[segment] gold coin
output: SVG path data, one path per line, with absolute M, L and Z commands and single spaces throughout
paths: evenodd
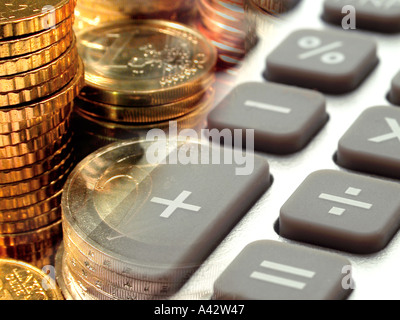
M 55 250 L 51 248 L 49 248 L 44 250 L 35 252 L 32 253 L 24 256 L 19 256 L 18 260 L 28 263 L 42 270 L 45 268 L 47 268 L 44 270 L 48 270 L 48 266 L 54 266 L 55 262 Z
M 17 208 L 29 206 L 42 201 L 53 195 L 55 195 L 58 191 L 62 190 L 63 185 L 67 178 L 71 170 L 70 166 L 62 175 L 55 180 L 51 181 L 49 184 L 44 186 L 37 190 L 24 194 L 11 197 L 0 197 L 0 203 L 1 207 L 7 209 L 17 209 Z
M 69 17 L 72 13 L 76 4 L 76 0 L 17 0 L 10 2 L 0 2 L 0 39 L 21 36 L 31 34 L 51 28 Z
M 74 157 L 70 156 L 55 166 L 50 170 L 38 176 L 31 179 L 17 182 L 13 183 L 4 184 L 0 184 L 0 197 L 7 197 L 12 197 L 30 193 L 41 188 L 50 184 L 65 172 L 68 172 L 72 165 Z M 0 199 L 0 203 L 2 202 L 1 198 Z
M 28 219 L 32 219 L 43 214 L 52 210 L 57 207 L 61 204 L 61 199 L 62 191 L 60 191 L 51 197 L 50 197 L 43 201 L 30 206 L 25 207 L 16 209 L 4 210 L 6 209 L 0 211 L 0 222 L 3 223 L 11 222 L 15 222 Z
M 75 76 L 68 84 L 68 85 L 58 92 L 47 98 L 32 104 L 10 108 L 0 108 L 0 124 L 5 123 L 31 120 L 38 117 L 42 117 L 50 113 L 57 111 L 73 101 L 73 100 L 79 93 L 84 84 L 84 69 L 83 64 L 80 58 L 78 58 L 78 70 Z M 1 156 L 1 150 L 0 152 L 0 158 Z
M 59 149 L 53 154 L 49 157 L 41 161 L 35 163 L 31 165 L 11 170 L 0 170 L 0 181 L 3 183 L 12 183 L 16 182 L 30 179 L 40 175 L 47 171 L 51 169 L 65 159 L 73 150 L 71 145 L 67 145 L 67 147 Z
M 91 101 L 87 99 L 82 95 L 75 100 L 75 107 L 80 109 L 83 112 L 95 117 L 106 120 L 118 122 L 139 123 L 153 123 L 177 118 L 191 112 L 197 107 L 197 103 L 201 100 L 205 93 L 205 89 L 187 98 L 171 103 L 159 106 L 139 107 L 131 106 L 133 107 L 115 106 Z M 214 81 L 214 76 L 210 76 L 210 84 Z M 205 84 L 208 88 L 210 86 Z
M 54 281 L 49 281 L 50 276 L 39 269 L 29 264 L 20 261 L 8 259 L 0 259 L 0 300 L 63 300 L 63 297 L 59 288 L 56 286 Z
M 3 258 L 9 257 L 10 258 L 20 258 L 31 254 L 37 252 L 41 252 L 50 250 L 54 250 L 54 247 L 58 245 L 60 241 L 61 237 L 61 233 L 53 236 L 47 239 L 20 244 L 4 246 L 0 245 L 0 257 Z M 22 233 L 16 233 L 11 235 L 27 234 L 27 231 Z M 7 237 L 7 234 L 3 235 Z M 41 230 L 40 228 L 36 230 Z M 30 232 L 34 232 L 34 230 Z
M 0 234 L 9 234 L 26 232 L 41 228 L 54 222 L 61 219 L 61 207 L 57 207 L 52 210 L 48 212 L 42 214 L 31 219 L 27 219 L 14 222 L 10 222 L 0 223 Z
M 29 103 L 33 101 L 47 97 L 56 92 L 68 84 L 71 80 L 76 74 L 78 67 L 78 63 L 74 61 L 70 67 L 69 67 L 62 73 L 55 77 L 42 83 L 29 88 L 23 89 L 18 91 L 8 92 L 4 94 L 0 94 L 0 107 L 8 107 L 13 106 L 20 105 L 24 103 Z
M 52 28 L 51 28 L 41 32 L 33 34 L 28 36 L 10 40 L 0 42 L 0 58 L 7 58 L 24 55 L 38 51 L 44 48 L 48 47 L 54 43 L 58 42 L 68 34 L 72 28 L 74 20 L 74 16 L 72 15 Z
M 75 134 L 79 137 L 75 146 L 77 153 L 83 153 L 84 157 L 87 153 L 87 146 L 90 145 L 92 151 L 114 142 L 120 142 L 124 140 L 141 139 L 145 138 L 149 130 L 154 129 L 168 130 L 170 126 L 170 121 L 165 121 L 157 123 L 143 124 L 138 124 L 118 123 L 100 120 L 82 112 L 78 109 L 74 111 L 76 126 L 84 129 L 80 132 Z M 197 130 L 205 126 L 205 120 L 208 113 L 213 106 L 215 92 L 211 87 L 202 100 L 198 103 L 196 108 L 191 112 L 181 117 L 174 119 L 176 126 L 178 132 L 183 129 L 189 128 Z
M 8 158 L 0 158 L 0 167 L 2 171 L 17 169 L 26 166 L 28 166 L 52 156 L 54 154 L 61 149 L 65 149 L 71 145 L 72 138 L 72 134 L 66 134 L 61 136 L 56 140 L 43 148 L 30 153 L 19 156 Z
M 30 88 L 32 87 L 41 85 L 59 76 L 64 73 L 74 65 L 77 60 L 78 53 L 75 44 L 76 44 L 75 37 L 70 47 L 59 57 L 53 61 L 41 67 L 11 76 L 4 76 L 0 78 L 0 94 L 5 95 L 11 92 Z M 4 100 L 3 97 L 0 101 Z
M 47 261 L 51 261 L 52 256 L 55 255 L 55 248 L 60 244 L 61 240 L 61 236 L 56 236 L 51 239 L 44 241 L 34 242 L 27 244 L 5 247 L 0 246 L 0 258 L 16 259 L 36 265 L 44 263 L 47 259 Z M 48 265 L 49 263 L 44 264 Z
M 198 9 L 202 19 L 208 18 L 214 21 L 218 24 L 223 24 L 232 28 L 239 30 L 244 30 L 245 26 L 245 20 L 244 11 L 243 7 L 223 6 L 218 2 L 214 2 L 212 3 L 208 0 L 198 0 L 197 3 Z
M 27 232 L 21 233 L 10 234 L 4 235 L 0 234 L 0 247 L 8 247 L 24 245 L 31 246 L 46 240 L 56 240 L 62 233 L 62 224 L 61 220 L 42 228 Z
M 174 11 L 176 15 L 176 13 L 180 11 L 186 11 L 192 8 L 193 4 L 189 1 L 185 0 L 149 0 L 145 2 L 141 1 L 119 0 L 114 1 L 106 0 L 80 0 L 77 6 L 83 6 L 87 8 L 93 8 L 93 6 L 96 6 L 96 11 L 107 11 L 105 10 L 124 13 L 130 16 L 135 17 L 151 16 L 152 17 L 157 16 L 165 12 L 170 12 Z
M 13 75 L 35 69 L 47 64 L 55 60 L 67 50 L 70 46 L 74 38 L 72 29 L 66 36 L 57 42 L 45 48 L 26 55 L 1 59 L 0 62 L 0 77 Z
M 42 148 L 56 140 L 61 136 L 63 136 L 69 129 L 69 117 L 66 119 L 55 128 L 36 138 L 18 144 L 12 145 L 0 146 L 0 158 L 9 158 L 15 156 L 20 156 L 25 154 L 30 153 Z
M 13 132 L 16 132 L 28 129 L 28 130 L 33 127 L 39 125 L 43 125 L 48 126 L 43 123 L 49 122 L 53 123 L 52 127 L 56 127 L 59 124 L 64 120 L 71 110 L 73 106 L 73 103 L 69 103 L 63 108 L 58 109 L 51 113 L 45 114 L 42 116 L 27 120 L 10 122 L 8 123 L 0 123 L 0 134 L 9 134 Z
M 86 86 L 83 90 L 86 98 L 98 102 L 122 106 L 151 106 L 165 104 L 187 98 L 203 89 L 215 67 L 216 61 L 216 51 L 210 42 L 201 34 L 185 25 L 161 20 L 133 20 L 126 22 L 117 22 L 94 28 L 80 34 L 80 41 L 78 47 L 79 52 L 85 64 L 85 74 Z
M 206 11 L 200 10 L 199 10 L 202 23 L 212 32 L 218 34 L 223 34 L 227 36 L 243 40 L 245 39 L 246 35 L 244 26 L 240 27 L 233 27 L 226 23 L 226 21 L 222 21 L 215 20 L 208 15 Z M 199 9 L 201 8 L 200 6 Z
M 54 113 L 53 116 L 48 118 L 36 125 L 25 129 L 4 134 L 0 132 L 0 146 L 13 145 L 25 142 L 32 139 L 36 138 L 48 132 L 56 127 L 69 116 L 72 110 L 72 105 L 68 104 L 67 106 L 58 112 Z M 0 165 L 0 168 L 3 170 L 8 169 Z M 0 163 L 3 161 L 0 159 Z

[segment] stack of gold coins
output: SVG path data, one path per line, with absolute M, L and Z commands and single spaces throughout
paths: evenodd
M 74 28 L 78 34 L 92 27 L 96 27 L 108 22 L 115 21 L 120 21 L 126 19 L 159 19 L 183 22 L 187 23 L 193 19 L 197 10 L 190 1 L 184 0 L 149 0 L 145 1 L 137 0 L 80 0 L 75 10 L 76 20 Z
M 74 161 L 73 149 L 71 143 L 70 117 L 73 106 L 73 101 L 84 84 L 84 71 L 83 64 L 78 55 L 73 28 L 75 0 L 18 0 L 11 2 L 1 2 L 0 7 L 1 16 L 0 23 L 0 257 L 16 258 L 38 265 L 46 264 L 60 238 L 61 232 L 61 216 L 60 203 L 63 184 L 72 168 Z
M 239 75 L 244 59 L 248 53 L 256 44 L 258 39 L 255 35 L 251 21 L 245 18 L 244 4 L 245 0 L 196 0 L 198 11 L 198 18 L 195 24 L 196 29 L 208 38 L 216 48 L 218 53 L 217 68 L 217 80 L 215 86 L 217 96 L 224 96 L 232 89 Z
M 170 121 L 174 121 L 178 130 L 185 128 L 195 128 L 202 124 L 212 104 L 213 96 L 212 86 L 214 81 L 214 71 L 217 58 L 215 48 L 203 35 L 183 24 L 161 20 L 132 20 L 108 24 L 81 33 L 78 47 L 80 55 L 85 63 L 85 75 L 86 85 L 75 102 L 74 125 L 78 136 L 77 141 L 81 143 L 81 157 L 108 143 L 143 136 L 151 129 L 159 128 L 169 130 Z
M 199 31 L 208 37 L 216 47 L 218 51 L 218 67 L 225 69 L 230 69 L 236 67 L 242 60 L 246 53 L 246 31 L 243 0 L 229 1 L 231 0 L 197 0 L 199 19 L 196 25 Z

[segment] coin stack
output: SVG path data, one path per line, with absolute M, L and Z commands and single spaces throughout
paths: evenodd
M 145 140 L 116 143 L 96 151 L 79 163 L 66 182 L 62 201 L 64 240 L 56 259 L 57 280 L 65 296 L 71 299 L 96 300 L 154 300 L 174 298 L 189 299 L 198 299 L 208 294 L 207 290 L 198 288 L 194 291 L 179 292 L 186 281 L 200 266 L 195 262 L 187 263 L 171 262 L 165 252 L 176 249 L 171 247 L 171 243 L 161 243 L 149 236 L 148 231 L 155 227 L 145 219 L 146 215 L 134 222 L 134 218 L 141 214 L 151 192 L 157 172 L 161 165 L 149 155 L 157 151 L 167 154 L 181 148 L 187 148 L 186 142 L 176 140 L 176 144 L 162 139 L 155 141 Z M 191 147 L 197 146 L 192 142 Z
M 243 0 L 197 0 L 197 5 L 199 14 L 199 18 L 196 26 L 200 32 L 209 38 L 218 51 L 218 67 L 222 69 L 234 69 L 242 60 L 246 53 L 246 29 L 244 11 L 244 5 Z
M 195 8 L 190 1 L 184 0 L 149 0 L 145 1 L 133 0 L 80 0 L 75 10 L 76 20 L 74 27 L 79 36 L 81 31 L 85 31 L 89 28 L 99 26 L 108 22 L 135 19 L 160 19 L 187 23 L 193 19 L 196 12 Z
M 214 81 L 214 70 L 216 62 L 216 50 L 203 35 L 183 24 L 161 20 L 131 20 L 114 23 L 88 30 L 80 34 L 79 52 L 85 63 L 85 75 L 86 85 L 75 102 L 74 127 L 80 144 L 79 151 L 80 159 L 96 149 L 109 143 L 144 136 L 151 129 L 169 130 L 170 121 L 174 121 L 178 131 L 184 128 L 197 128 L 204 125 L 206 115 L 212 105 L 213 99 L 212 85 Z
M 216 48 L 218 53 L 216 82 L 214 86 L 218 97 L 225 96 L 234 86 L 240 72 L 244 58 L 257 42 L 257 38 L 253 32 L 252 23 L 245 19 L 244 0 L 196 0 L 199 15 L 194 27 L 209 39 Z
M 71 142 L 70 118 L 74 99 L 84 84 L 84 71 L 83 64 L 78 55 L 73 27 L 75 0 L 18 1 L 4 2 L 0 4 L 1 19 L 0 26 L 0 257 L 17 258 L 40 266 L 49 263 L 48 259 L 54 252 L 54 246 L 60 241 L 61 229 L 61 211 L 60 207 L 62 187 L 74 163 L 74 157 Z

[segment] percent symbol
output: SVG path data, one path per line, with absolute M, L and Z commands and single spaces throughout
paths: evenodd
M 309 50 L 299 55 L 298 57 L 301 61 L 312 57 L 321 55 L 321 61 L 325 64 L 339 64 L 343 62 L 346 58 L 344 54 L 340 52 L 335 51 L 331 51 L 342 47 L 344 42 L 339 41 L 333 42 L 329 44 L 322 46 L 322 42 L 320 38 L 313 36 L 306 36 L 298 40 L 298 46 L 304 49 Z

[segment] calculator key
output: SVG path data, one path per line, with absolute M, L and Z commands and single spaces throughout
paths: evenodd
M 324 7 L 323 18 L 328 22 L 342 26 L 342 21 L 349 12 L 344 6 L 352 6 L 355 10 L 355 27 L 358 28 L 390 33 L 400 31 L 400 1 L 396 0 L 347 0 L 325 0 Z M 343 14 L 342 12 L 343 8 L 345 9 Z
M 242 84 L 233 89 L 208 116 L 208 128 L 216 129 L 220 132 L 226 128 L 233 132 L 237 129 L 254 129 L 254 146 L 256 150 L 263 152 L 269 152 L 278 154 L 293 153 L 303 148 L 326 122 L 328 118 L 325 105 L 325 99 L 323 95 L 315 91 L 278 84 L 250 82 Z
M 376 66 L 378 62 L 376 42 L 370 38 L 338 31 L 300 30 L 293 33 L 267 57 L 267 65 L 264 76 L 267 80 L 319 90 L 323 92 L 338 94 L 351 91 L 360 85 L 360 84 Z
M 341 166 L 353 170 L 366 172 L 375 174 L 400 179 L 400 109 L 393 107 L 383 107 L 373 107 L 365 110 L 343 136 L 339 141 L 337 155 L 337 163 Z
M 365 176 L 330 170 L 322 170 L 309 175 L 305 180 L 281 208 L 279 219 L 279 232 L 281 236 L 286 238 L 355 253 L 371 253 L 379 251 L 385 247 L 399 228 L 400 220 L 400 185 L 390 182 Z
M 392 81 L 392 85 L 389 98 L 391 102 L 397 105 L 400 105 L 400 72 L 399 72 Z
M 246 155 L 251 169 L 245 174 L 236 170 L 244 164 L 238 164 L 231 151 L 206 143 L 178 142 L 175 149 L 173 141 L 162 142 L 146 141 L 132 141 L 115 144 L 97 153 L 83 161 L 64 189 L 67 197 L 63 204 L 64 222 L 63 226 L 69 239 L 83 248 L 82 252 L 97 252 L 93 261 L 110 269 L 114 272 L 128 274 L 132 277 L 141 280 L 183 283 L 207 257 L 271 185 L 268 162 L 262 157 L 255 155 Z M 210 162 L 219 157 L 220 161 Z M 244 155 L 240 151 L 241 161 Z
M 247 245 L 244 249 L 219 277 L 214 284 L 214 299 L 225 300 L 335 300 L 344 299 L 349 295 L 354 284 L 351 274 L 351 263 L 346 259 L 338 255 L 300 246 L 266 240 L 260 240 Z

